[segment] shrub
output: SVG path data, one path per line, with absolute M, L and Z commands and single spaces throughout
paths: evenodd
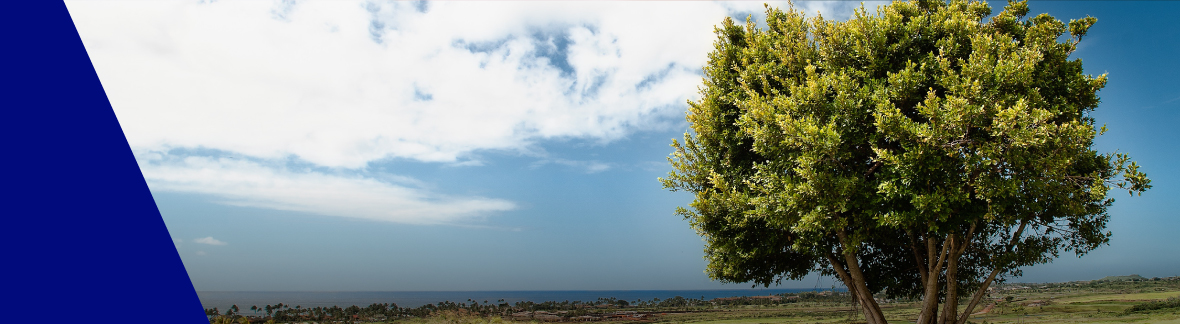
M 1124 311 L 1125 314 L 1163 309 L 1180 308 L 1180 296 L 1178 296 L 1162 300 L 1147 302 L 1135 305 Z

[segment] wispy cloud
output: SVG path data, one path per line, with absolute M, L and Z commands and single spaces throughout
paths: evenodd
M 143 174 L 152 190 L 199 193 L 219 197 L 222 204 L 294 211 L 324 215 L 418 224 L 444 224 L 472 218 L 492 212 L 514 209 L 514 203 L 504 200 L 476 197 L 455 197 L 431 193 L 427 190 L 406 185 L 416 183 L 411 179 L 398 178 L 398 182 L 381 181 L 371 177 L 343 175 L 311 170 L 292 170 L 284 167 L 243 159 L 196 156 L 173 156 L 166 153 L 150 153 L 137 156 Z
M 606 171 L 612 168 L 612 165 L 608 163 L 592 160 L 586 161 L 562 159 L 545 159 L 534 162 L 529 166 L 532 168 L 539 168 L 549 164 L 558 164 L 580 170 L 587 173 L 596 173 Z
M 210 236 L 208 237 L 207 237 L 195 239 L 192 241 L 195 243 L 211 245 L 215 245 L 219 246 L 226 245 L 228 244 L 224 242 L 216 239 Z

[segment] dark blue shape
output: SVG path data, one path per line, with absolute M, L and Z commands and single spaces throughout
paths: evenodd
M 62 322 L 117 322 L 208 323 L 195 292 L 63 2 L 31 1 L 6 4 L 0 22 L 4 31 L 3 98 L 4 179 L 3 208 L 4 285 L 5 323 Z

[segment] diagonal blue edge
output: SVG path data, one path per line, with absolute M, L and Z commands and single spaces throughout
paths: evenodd
M 0 81 L 0 120 L 3 143 L 2 210 L 2 257 L 3 279 L 0 287 L 6 308 L 4 323 L 62 322 L 98 322 L 208 323 L 196 294 L 71 19 L 64 3 L 52 1 L 7 2 L 0 10 L 0 27 L 4 36 L 0 40 Z

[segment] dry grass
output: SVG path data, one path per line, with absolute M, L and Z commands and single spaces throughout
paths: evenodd
M 487 317 L 472 313 L 466 310 L 461 309 L 459 310 L 451 310 L 436 312 L 425 318 L 417 318 L 401 320 L 396 323 L 401 324 L 502 324 L 525 323 L 530 322 L 522 322 L 505 320 L 498 316 L 493 316 Z

